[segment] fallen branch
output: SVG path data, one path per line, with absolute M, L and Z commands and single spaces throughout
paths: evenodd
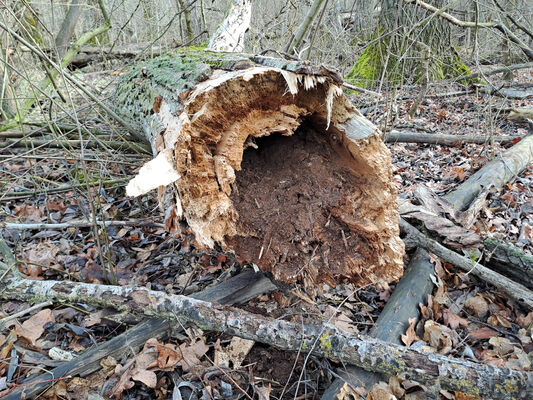
M 28 398 L 35 396 L 42 392 L 53 383 L 49 380 L 78 376 L 87 376 L 101 368 L 100 361 L 110 355 L 117 359 L 127 352 L 135 351 L 151 338 L 160 337 L 173 327 L 167 319 L 150 318 L 145 320 L 134 327 L 108 341 L 87 350 L 71 361 L 67 362 L 48 372 L 34 376 L 22 382 L 22 384 L 3 399 L 8 400 L 19 400 L 23 394 Z M 221 304 L 228 305 L 246 301 L 273 290 L 277 288 L 262 274 L 257 274 L 250 270 L 245 270 L 240 274 L 225 281 L 208 287 L 202 291 L 191 295 L 191 297 L 201 299 L 206 297 Z
M 503 144 L 513 143 L 511 141 L 522 138 L 518 136 L 493 136 L 491 137 L 482 135 L 478 136 L 468 135 L 432 134 L 417 132 L 405 132 L 394 130 L 384 134 L 383 140 L 390 143 L 395 143 L 399 142 L 408 143 L 422 143 L 444 145 L 455 145 L 463 143 L 469 143 L 482 144 L 489 143 L 492 141 Z
M 494 286 L 498 289 L 504 292 L 511 298 L 520 303 L 526 304 L 528 307 L 533 308 L 533 292 L 522 285 L 502 275 L 448 249 L 437 242 L 427 237 L 407 222 L 402 218 L 400 218 L 400 229 L 421 247 L 433 253 L 441 259 L 463 270 L 476 276 L 482 280 Z
M 498 157 L 487 164 L 470 177 L 455 190 L 443 197 L 456 206 L 457 210 L 464 211 L 483 188 L 492 184 L 497 190 L 505 186 L 506 183 L 526 169 L 533 160 L 533 135 L 525 137 L 518 143 L 504 152 Z
M 62 149 L 67 148 L 80 148 L 99 149 L 106 148 L 124 151 L 129 148 L 137 152 L 151 153 L 150 146 L 142 143 L 129 142 L 125 141 L 93 140 L 60 139 L 54 138 L 48 139 L 8 139 L 0 143 L 0 148 L 32 148 L 36 147 L 51 148 L 58 148 Z
M 14 192 L 10 192 L 0 195 L 0 202 L 5 201 L 16 200 L 34 196 L 42 194 L 58 193 L 73 190 L 79 188 L 87 188 L 93 186 L 103 186 L 108 187 L 112 185 L 118 184 L 120 186 L 125 186 L 125 184 L 130 178 L 120 178 L 118 179 L 103 180 L 98 182 L 86 182 L 61 186 L 56 188 L 48 189 L 38 189 L 23 191 Z
M 143 288 L 110 286 L 81 283 L 52 281 L 38 281 L 10 279 L 0 283 L 0 298 L 26 300 L 38 298 L 54 301 L 77 302 L 105 307 L 112 307 L 118 310 L 181 321 L 179 323 L 195 323 L 204 330 L 220 332 L 275 346 L 285 350 L 311 352 L 317 355 L 356 365 L 368 370 L 411 379 L 421 383 L 432 389 L 438 388 L 497 399 L 533 398 L 533 374 L 451 358 L 436 354 L 430 354 L 362 336 L 355 336 L 340 330 L 333 325 L 324 323 L 316 325 L 300 322 L 294 323 L 281 320 L 274 320 L 237 309 L 225 307 L 179 295 L 172 295 Z
M 110 226 L 125 226 L 148 227 L 164 228 L 163 224 L 151 222 L 139 221 L 98 221 L 94 222 L 90 221 L 70 221 L 65 223 L 0 223 L 0 226 L 7 230 L 14 230 L 18 231 L 31 230 L 54 230 L 74 228 L 78 228 L 91 227 L 95 225 L 107 227 Z
M 466 75 L 459 76 L 455 78 L 448 80 L 448 82 L 464 80 L 469 80 L 480 77 L 487 77 L 495 74 L 507 72 L 517 70 L 529 68 L 533 68 L 533 61 L 528 63 L 524 63 L 507 66 L 494 69 L 490 71 L 473 73 Z

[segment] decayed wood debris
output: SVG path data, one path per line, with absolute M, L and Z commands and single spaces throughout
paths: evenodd
M 295 323 L 271 319 L 244 311 L 217 305 L 187 297 L 149 290 L 145 288 L 110 286 L 70 282 L 48 281 L 34 281 L 23 279 L 8 279 L 0 283 L 0 299 L 8 292 L 10 298 L 26 300 L 44 297 L 53 301 L 78 302 L 99 306 L 112 307 L 118 310 L 179 321 L 183 324 L 194 323 L 203 329 L 221 332 L 288 350 L 308 352 L 362 367 L 368 370 L 415 380 L 434 390 L 439 388 L 495 399 L 525 399 L 533 397 L 533 374 L 519 371 L 450 358 L 437 354 L 429 354 L 367 337 L 350 335 L 330 324 Z
M 332 286 L 345 279 L 360 284 L 396 281 L 402 274 L 403 244 L 399 238 L 396 192 L 392 179 L 390 155 L 380 138 L 379 130 L 356 110 L 342 93 L 340 75 L 324 67 L 260 56 L 187 50 L 182 50 L 137 66 L 124 75 L 117 88 L 116 105 L 123 115 L 142 128 L 157 157 L 146 165 L 128 187 L 129 195 L 138 195 L 167 184 L 167 190 L 160 189 L 161 202 L 166 210 L 166 224 L 169 229 L 177 229 L 181 216 L 186 219 L 200 246 L 212 246 L 217 242 L 226 250 L 234 250 L 240 258 L 272 273 L 277 280 L 288 282 L 304 281 L 309 289 L 322 281 Z

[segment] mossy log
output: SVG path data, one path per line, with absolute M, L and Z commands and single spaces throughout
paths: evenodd
M 379 130 L 352 106 L 341 90 L 342 79 L 336 72 L 324 67 L 266 57 L 186 49 L 137 65 L 124 75 L 117 86 L 116 109 L 143 131 L 156 156 L 128 185 L 128 195 L 138 195 L 158 187 L 168 229 L 179 229 L 179 219 L 184 217 L 194 234 L 198 245 L 212 247 L 217 243 L 225 250 L 232 250 L 241 259 L 272 273 L 277 280 L 288 282 L 302 281 L 312 288 L 318 283 L 334 284 L 347 280 L 360 284 L 395 281 L 403 272 L 403 244 L 399 237 L 396 191 L 392 178 L 390 153 L 381 141 Z
M 205 331 L 214 331 L 274 346 L 282 350 L 308 353 L 361 367 L 367 370 L 421 383 L 431 392 L 442 390 L 462 392 L 469 395 L 493 399 L 531 399 L 533 395 L 533 373 L 498 367 L 429 353 L 384 342 L 378 339 L 348 333 L 328 323 L 313 324 L 306 321 L 291 322 L 280 319 L 274 319 L 242 310 L 184 296 L 129 286 L 98 285 L 78 282 L 28 280 L 8 278 L 0 281 L 0 298 L 25 301 L 44 298 L 48 300 L 70 304 L 81 303 L 101 307 L 110 307 L 129 314 L 150 316 L 171 320 L 177 327 L 192 323 Z
M 493 239 L 486 239 L 484 243 L 484 251 L 487 256 L 486 263 L 494 270 L 516 281 L 521 283 L 530 289 L 533 289 L 533 257 L 526 255 L 517 248 L 505 244 Z

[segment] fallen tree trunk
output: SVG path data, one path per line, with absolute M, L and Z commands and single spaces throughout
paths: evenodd
M 390 154 L 381 140 L 379 130 L 356 110 L 342 93 L 340 77 L 336 72 L 304 63 L 250 55 L 183 50 L 136 66 L 122 78 L 117 88 L 116 106 L 120 113 L 142 128 L 157 157 L 146 165 L 128 187 L 129 195 L 139 195 L 155 188 L 174 183 L 160 192 L 168 229 L 177 229 L 179 219 L 184 216 L 199 245 L 211 247 L 217 242 L 226 250 L 234 250 L 239 258 L 272 273 L 277 280 L 288 282 L 303 281 L 310 290 L 323 281 L 332 286 L 345 279 L 360 284 L 395 281 L 401 277 L 403 245 L 399 237 L 396 189 L 392 181 Z
M 244 311 L 194 299 L 184 296 L 172 295 L 143 288 L 54 281 L 35 281 L 23 279 L 6 279 L 0 283 L 0 298 L 26 300 L 37 298 L 72 303 L 81 303 L 114 308 L 121 311 L 176 320 L 182 324 L 195 323 L 202 329 L 220 332 L 275 346 L 284 350 L 311 352 L 317 355 L 356 365 L 368 370 L 420 382 L 435 390 L 440 388 L 495 399 L 510 399 L 531 398 L 533 394 L 533 375 L 529 373 L 451 358 L 436 354 L 430 354 L 362 336 L 354 336 L 340 330 L 331 324 L 310 325 L 304 322 L 293 323 L 281 320 L 274 320 Z
M 431 134 L 419 132 L 407 132 L 394 130 L 384 134 L 383 138 L 385 142 L 394 143 L 398 142 L 411 143 L 421 143 L 453 146 L 463 143 L 470 143 L 483 144 L 493 142 L 504 144 L 512 143 L 513 141 L 522 138 L 518 136 L 493 136 L 491 137 L 483 135 L 476 136 L 470 135 Z
M 443 197 L 452 203 L 458 211 L 464 211 L 468 206 L 481 191 L 483 188 L 492 184 L 496 189 L 501 189 L 506 183 L 526 169 L 533 160 L 533 135 L 529 135 L 524 138 L 518 143 L 504 152 L 498 157 L 491 161 L 469 178 L 456 189 Z
M 488 239 L 484 241 L 484 252 L 486 256 L 486 264 L 488 265 L 493 269 L 504 275 L 508 276 L 514 280 L 521 283 L 531 289 L 533 289 L 533 257 L 527 255 L 515 248 L 492 239 Z

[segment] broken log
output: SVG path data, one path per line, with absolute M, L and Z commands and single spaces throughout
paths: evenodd
M 307 352 L 343 362 L 356 365 L 368 370 L 419 382 L 425 385 L 433 391 L 442 389 L 495 399 L 525 399 L 533 397 L 533 374 L 525 372 L 446 357 L 435 353 L 430 354 L 363 336 L 355 336 L 326 323 L 314 325 L 303 322 L 290 322 L 272 319 L 229 307 L 221 306 L 179 295 L 172 295 L 144 288 L 97 285 L 77 282 L 35 281 L 24 279 L 6 279 L 0 283 L 0 298 L 16 299 L 25 301 L 36 298 L 71 303 L 79 302 L 97 306 L 112 307 L 120 311 L 177 320 L 182 324 L 195 323 L 203 330 L 220 332 L 271 345 L 286 350 Z
M 465 143 L 469 143 L 482 144 L 494 142 L 505 144 L 511 143 L 515 140 L 521 139 L 521 136 L 494 136 L 490 137 L 485 135 L 462 135 L 440 134 L 431 134 L 419 132 L 393 130 L 384 134 L 383 140 L 389 143 L 396 143 L 400 142 L 407 143 L 420 143 L 453 146 Z
M 143 346 L 148 339 L 161 336 L 173 328 L 169 320 L 158 318 L 148 318 L 132 328 L 108 341 L 88 349 L 71 361 L 65 362 L 52 370 L 29 378 L 20 383 L 21 385 L 2 398 L 6 400 L 15 400 L 23 398 L 32 398 L 45 390 L 58 380 L 63 378 L 79 376 L 85 377 L 101 368 L 101 360 L 109 356 L 119 359 L 122 355 L 132 352 L 137 352 L 139 347 Z M 203 290 L 189 296 L 196 299 L 206 299 L 224 305 L 232 305 L 247 301 L 261 294 L 269 292 L 276 288 L 264 275 L 250 270 L 246 270 L 241 273 L 223 282 L 210 286 Z
M 484 253 L 486 256 L 486 264 L 496 271 L 507 276 L 533 290 L 533 257 L 526 255 L 518 249 L 493 239 L 486 239 L 484 242 Z
M 526 169 L 533 160 L 533 135 L 529 135 L 494 159 L 479 170 L 452 192 L 443 197 L 453 204 L 458 211 L 464 211 L 468 206 L 481 191 L 485 187 L 492 185 L 497 189 L 501 189 L 506 183 Z
M 370 336 L 393 344 L 402 345 L 401 337 L 406 331 L 409 326 L 409 318 L 419 319 L 420 315 L 419 304 L 426 304 L 428 295 L 432 293 L 434 285 L 432 278 L 435 272 L 428 253 L 423 248 L 418 248 L 412 258 L 403 277 L 396 286 L 391 296 L 370 332 Z M 339 376 L 322 395 L 321 400 L 336 400 L 345 382 L 349 383 L 352 388 L 363 386 L 369 391 L 374 384 L 387 379 L 381 374 L 374 374 L 352 365 L 347 365 L 345 369 L 337 371 Z
M 346 280 L 361 284 L 396 281 L 403 272 L 403 243 L 399 237 L 396 189 L 392 181 L 390 153 L 381 140 L 379 130 L 356 110 L 342 92 L 339 74 L 325 67 L 315 67 L 304 62 L 282 60 L 268 57 L 184 49 L 136 66 L 122 77 L 115 96 L 116 109 L 126 118 L 141 128 L 157 157 L 145 165 L 127 187 L 128 195 L 140 195 L 152 189 L 168 185 L 160 194 L 166 217 L 166 225 L 170 230 L 179 228 L 179 219 L 185 218 L 199 246 L 213 247 L 217 242 L 225 250 L 234 251 L 240 260 L 252 263 L 269 272 L 279 281 L 290 282 L 303 281 L 308 288 L 324 282 L 331 286 Z
M 445 247 L 436 241 L 429 238 L 407 222 L 402 218 L 400 218 L 400 225 L 402 232 L 409 236 L 411 241 L 417 243 L 417 245 L 436 255 L 442 260 L 451 264 L 461 269 L 466 272 L 476 276 L 480 279 L 492 285 L 506 294 L 511 298 L 516 300 L 520 304 L 524 304 L 533 309 L 533 292 L 522 285 L 484 266 Z

